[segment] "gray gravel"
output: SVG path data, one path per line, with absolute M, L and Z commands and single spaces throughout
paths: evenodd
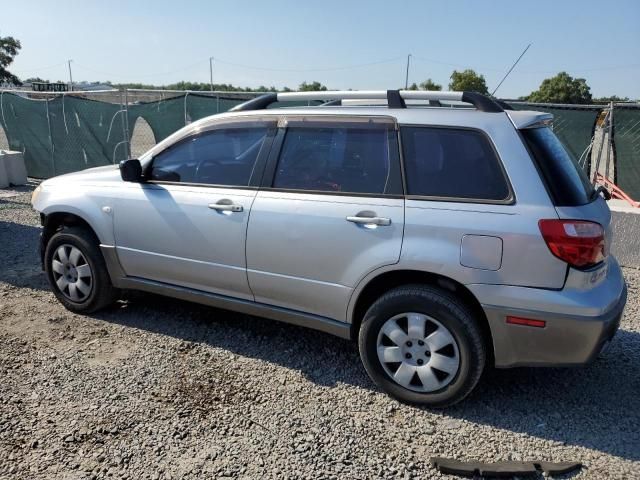
M 443 478 L 428 465 L 430 455 L 487 461 L 516 460 L 582 461 L 586 467 L 572 478 L 640 478 L 640 270 L 624 269 L 630 287 L 628 307 L 619 332 L 605 357 L 588 367 L 576 369 L 523 369 L 489 372 L 475 392 L 462 404 L 444 411 L 431 411 L 399 404 L 379 391 L 367 378 L 354 345 L 323 334 L 273 322 L 139 293 L 106 311 L 90 316 L 74 315 L 62 308 L 48 289 L 36 255 L 38 217 L 28 205 L 30 188 L 18 196 L 0 199 L 0 478 L 58 479 L 111 478 L 155 479 L 160 478 Z

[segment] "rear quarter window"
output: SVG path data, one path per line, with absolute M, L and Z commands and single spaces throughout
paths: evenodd
M 555 205 L 560 206 L 577 206 L 589 203 L 594 197 L 594 190 L 585 171 L 581 168 L 576 160 L 556 136 L 549 127 L 540 127 L 521 130 L 521 134 L 540 172 Z
M 434 127 L 401 127 L 401 135 L 408 194 L 454 200 L 459 199 L 483 201 L 507 201 L 511 198 L 509 186 L 502 167 L 495 151 L 484 134 L 475 130 Z

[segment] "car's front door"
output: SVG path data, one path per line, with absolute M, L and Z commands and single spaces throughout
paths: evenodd
M 255 198 L 247 234 L 247 271 L 250 285 L 256 301 L 345 321 L 347 307 L 352 291 L 360 279 L 376 268 L 397 262 L 400 256 L 404 218 L 404 208 L 395 124 L 391 118 L 365 118 L 339 119 L 307 117 L 298 119 L 289 119 L 286 131 L 281 130 L 274 143 L 265 176 L 266 183 Z
M 240 298 L 253 299 L 246 277 L 245 245 L 247 222 L 276 126 L 274 122 L 253 121 L 219 125 L 212 129 L 189 136 L 156 155 L 144 172 L 149 181 L 125 188 L 115 207 L 114 216 L 116 248 L 121 265 L 128 276 L 142 278 Z

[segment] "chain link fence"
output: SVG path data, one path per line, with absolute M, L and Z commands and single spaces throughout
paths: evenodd
M 91 167 L 117 163 L 126 158 L 137 157 L 174 132 L 196 120 L 225 111 L 260 94 L 256 92 L 210 92 L 126 89 L 92 92 L 71 92 L 59 93 L 0 90 L 0 149 L 9 149 L 23 152 L 29 176 L 40 178 L 46 178 Z M 514 109 L 544 111 L 554 115 L 553 130 L 593 179 L 597 172 L 616 183 L 633 198 L 640 199 L 640 105 L 620 104 L 579 106 L 575 105 L 535 104 L 523 102 L 509 102 Z

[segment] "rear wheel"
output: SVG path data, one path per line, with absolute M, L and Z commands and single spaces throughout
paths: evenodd
M 50 284 L 57 299 L 69 310 L 80 313 L 90 313 L 113 303 L 117 297 L 117 290 L 112 286 L 103 257 L 96 240 L 92 234 L 82 227 L 65 228 L 53 235 L 49 241 L 45 250 L 45 270 Z
M 393 397 L 405 402 L 441 407 L 452 405 L 467 396 L 476 385 L 483 371 L 486 355 L 481 333 L 469 308 L 451 293 L 434 287 L 422 285 L 411 285 L 397 288 L 386 293 L 369 308 L 361 325 L 359 336 L 359 349 L 364 366 L 372 380 Z

